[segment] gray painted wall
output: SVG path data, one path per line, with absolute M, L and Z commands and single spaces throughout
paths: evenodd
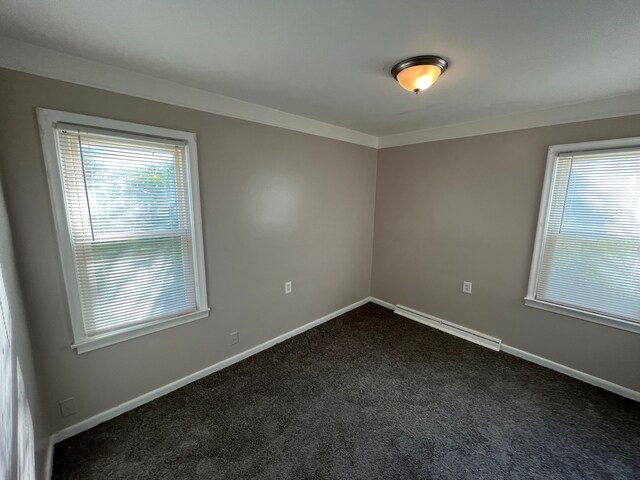
M 4 376 L 9 368 L 10 374 L 12 405 L 11 432 L 0 431 L 0 450 L 9 449 L 13 454 L 9 472 L 0 470 L 0 478 L 22 478 L 30 478 L 25 475 L 20 477 L 18 472 L 25 473 L 24 469 L 33 467 L 34 460 L 28 456 L 29 451 L 18 444 L 18 431 L 21 427 L 18 423 L 18 368 L 21 373 L 27 401 L 33 424 L 33 445 L 35 456 L 35 470 L 36 478 L 44 478 L 47 462 L 48 431 L 42 409 L 42 404 L 38 389 L 31 345 L 14 259 L 10 227 L 4 200 L 3 190 L 0 184 L 0 287 L 6 295 L 7 305 L 3 304 L 4 315 L 10 340 L 10 364 L 0 366 L 2 369 L 0 374 Z M 5 385 L 3 377 L 1 385 Z M 6 335 L 1 330 L 0 335 Z
M 371 288 L 375 297 L 412 307 L 502 338 L 507 344 L 640 391 L 640 336 L 523 306 L 548 145 L 640 135 L 640 116 L 564 125 L 379 150 L 373 149 L 6 70 L 0 71 L 0 158 L 18 265 L 35 359 L 49 432 L 56 431 L 215 363 L 368 296 Z M 198 136 L 205 252 L 212 317 L 81 355 L 69 348 L 72 336 L 34 108 L 38 106 L 192 131 Z M 57 401 L 75 396 L 79 412 L 62 420 Z M 461 294 L 461 281 L 474 281 L 474 295 Z M 285 297 L 283 290 L 285 280 L 294 281 L 294 294 Z M 21 350 L 28 364 L 30 351 L 24 330 Z M 240 345 L 231 346 L 229 332 L 240 331 Z M 38 419 L 36 436 L 43 438 L 44 423 Z M 33 367 L 29 367 L 31 388 L 34 392 Z
M 7 70 L 0 70 L 0 141 L 8 209 L 14 224 L 15 249 L 23 286 L 47 416 L 53 432 L 70 425 L 241 352 L 368 296 L 370 291 L 376 164 L 376 149 L 191 110 Z M 34 107 L 43 107 L 189 131 L 197 133 L 205 252 L 209 299 L 213 312 L 211 317 L 77 356 L 71 348 L 72 334 Z M 57 401 L 75 396 L 79 413 L 61 419 Z M 240 344 L 231 346 L 229 333 L 239 331 Z M 284 282 L 293 280 L 293 294 L 284 296 Z
M 376 202 L 372 295 L 383 300 L 404 305 L 500 338 L 507 344 L 635 390 L 640 390 L 640 335 L 524 306 L 548 145 L 636 136 L 640 136 L 640 116 L 630 116 L 390 148 L 379 151 Z M 473 293 L 469 295 L 461 293 L 463 280 L 473 281 Z

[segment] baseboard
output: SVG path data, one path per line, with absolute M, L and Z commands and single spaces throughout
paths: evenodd
M 391 310 L 395 310 L 395 305 L 375 297 L 369 297 L 369 301 L 373 303 Z
M 555 362 L 547 359 L 502 343 L 502 351 L 550 369 L 567 375 L 590 384 L 620 395 L 633 400 L 640 402 L 640 392 L 624 387 L 620 385 Z
M 399 315 L 429 326 L 477 344 L 496 351 L 500 351 L 501 345 L 501 340 L 499 339 L 454 323 L 442 319 L 401 305 L 396 305 L 394 312 Z
M 52 445 L 80 433 L 162 396 L 238 362 L 267 349 L 290 338 L 295 336 L 363 305 L 370 301 L 369 297 L 361 300 L 283 334 L 263 343 L 175 381 L 144 394 L 59 431 L 52 435 Z
M 394 310 L 397 314 L 432 327 L 485 346 L 494 350 L 499 350 L 561 373 L 622 396 L 640 402 L 640 392 L 631 389 L 558 363 L 500 342 L 499 340 L 481 333 L 439 318 L 398 304 Z M 392 305 L 388 303 L 372 297 L 370 301 L 384 306 Z M 480 343 L 485 338 L 492 339 L 489 344 Z M 496 346 L 496 341 L 501 343 Z
M 133 409 L 258 353 L 365 304 L 371 302 L 393 310 L 400 315 L 495 350 L 500 350 L 591 384 L 640 402 L 640 392 L 639 392 L 577 370 L 505 344 L 500 343 L 496 349 L 495 343 L 500 340 L 444 320 L 400 305 L 396 307 L 390 303 L 373 297 L 368 297 L 247 350 L 194 373 L 107 410 L 57 432 L 52 435 L 47 450 L 47 479 L 51 476 L 54 444 L 64 440 Z M 491 339 L 486 343 L 479 343 L 485 339 Z

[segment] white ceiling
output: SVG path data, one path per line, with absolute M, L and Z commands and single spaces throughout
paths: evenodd
M 385 136 L 619 96 L 640 93 L 640 0 L 235 0 L 231 1 L 121 0 L 0 0 L 0 29 L 2 35 L 47 48 L 376 136 Z M 403 58 L 420 54 L 439 54 L 450 60 L 450 67 L 437 84 L 419 96 L 403 91 L 388 74 L 392 65 Z

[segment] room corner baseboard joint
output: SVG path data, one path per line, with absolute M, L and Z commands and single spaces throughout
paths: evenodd
M 370 302 L 386 308 L 391 310 L 395 310 L 396 306 L 393 304 L 377 298 L 372 296 L 368 298 Z

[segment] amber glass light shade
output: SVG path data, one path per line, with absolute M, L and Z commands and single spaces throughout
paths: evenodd
M 442 72 L 441 67 L 430 65 L 422 65 L 420 66 L 410 67 L 400 72 L 397 77 L 397 80 L 402 87 L 408 91 L 418 93 L 430 87 L 438 79 Z
M 448 66 L 448 62 L 441 57 L 424 55 L 424 56 L 412 57 L 396 64 L 391 71 L 392 75 L 405 90 L 417 93 L 427 89 L 436 82 Z

